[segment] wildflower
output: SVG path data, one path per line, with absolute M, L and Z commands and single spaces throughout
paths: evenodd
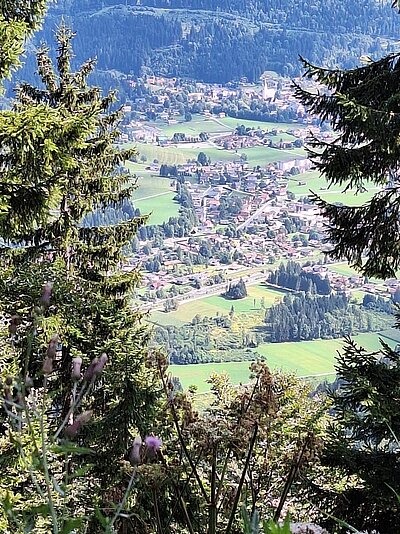
M 17 333 L 17 328 L 21 323 L 21 318 L 17 315 L 13 315 L 10 320 L 9 328 L 9 332 L 12 336 L 13 335 Z
M 155 436 L 147 436 L 145 439 L 146 450 L 147 456 L 151 459 L 155 457 L 157 453 L 160 449 L 162 445 L 162 440 L 159 438 Z
M 93 378 L 94 374 L 94 370 L 99 360 L 96 356 L 92 361 L 87 369 L 86 369 L 83 380 L 89 382 L 91 382 Z
M 53 370 L 53 360 L 56 355 L 59 338 L 58 334 L 54 334 L 51 339 L 48 346 L 46 354 L 46 357 L 43 364 L 43 369 L 42 367 L 43 374 L 47 375 L 51 373 Z
M 94 368 L 93 372 L 95 376 L 99 376 L 102 372 L 105 365 L 108 359 L 108 357 L 106 353 L 103 353 L 100 357 L 97 363 Z
M 132 466 L 140 465 L 141 461 L 141 457 L 140 453 L 142 445 L 142 440 L 140 436 L 136 436 L 133 443 L 131 451 L 130 450 L 129 460 Z
M 72 361 L 72 370 L 71 377 L 73 381 L 77 381 L 80 380 L 81 376 L 81 372 L 82 358 L 78 357 L 74 357 Z
M 51 373 L 53 370 L 53 358 L 47 356 L 44 361 L 43 364 L 42 370 L 43 374 L 47 375 Z
M 53 284 L 52 282 L 46 282 L 48 283 L 44 284 L 43 289 L 41 300 L 42 304 L 47 307 L 50 305 L 50 301 L 52 292 Z
M 83 425 L 87 423 L 90 419 L 92 415 L 92 411 L 85 411 L 77 417 L 73 423 L 65 428 L 64 433 L 68 438 L 74 438 L 78 433 L 81 429 Z
M 58 334 L 54 334 L 56 335 L 53 335 L 49 343 L 47 350 L 47 357 L 53 359 L 56 355 L 57 348 L 59 340 Z

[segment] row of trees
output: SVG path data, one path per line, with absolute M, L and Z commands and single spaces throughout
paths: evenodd
M 362 332 L 377 331 L 392 324 L 391 315 L 373 314 L 365 308 L 349 302 L 349 298 L 343 295 L 315 296 L 307 293 L 296 296 L 285 296 L 282 303 L 273 306 L 266 311 L 265 319 L 269 332 L 267 340 L 273 342 L 300 341 L 306 340 L 339 338 Z
M 268 280 L 271 284 L 277 285 L 281 287 L 291 289 L 297 291 L 303 291 L 309 293 L 316 293 L 320 295 L 329 295 L 331 292 L 331 288 L 328 276 L 321 276 L 317 273 L 304 271 L 302 265 L 294 261 L 290 261 L 285 264 L 282 262 L 278 269 L 270 273 Z

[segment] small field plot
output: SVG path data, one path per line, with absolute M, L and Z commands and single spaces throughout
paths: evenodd
M 218 119 L 218 122 L 230 127 L 234 129 L 239 125 L 245 125 L 243 126 L 257 129 L 258 127 L 264 130 L 277 130 L 279 133 L 279 130 L 285 131 L 293 129 L 305 128 L 306 126 L 300 124 L 294 123 L 276 123 L 242 119 L 230 117 L 225 117 L 227 118 Z
M 176 124 L 167 124 L 158 122 L 150 124 L 156 127 L 161 131 L 163 136 L 172 137 L 174 133 L 184 133 L 188 135 L 196 136 L 203 132 L 211 134 L 226 133 L 232 132 L 234 128 L 224 124 L 215 118 L 206 118 L 200 115 L 194 115 L 192 121 L 186 122 L 180 121 Z
M 132 199 L 135 207 L 139 209 L 142 215 L 151 214 L 149 219 L 148 224 L 161 224 L 170 218 L 178 215 L 180 207 L 179 203 L 174 200 L 176 192 L 171 188 L 169 179 L 160 177 L 147 172 L 143 173 L 136 172 L 138 179 L 137 184 L 137 188 L 134 192 Z
M 250 148 L 240 149 L 238 154 L 246 154 L 249 165 L 262 167 L 270 163 L 281 161 L 287 161 L 294 160 L 298 157 L 302 157 L 306 154 L 303 149 L 296 149 L 286 150 L 267 147 L 252 147 Z
M 285 293 L 278 290 L 270 289 L 260 285 L 256 285 L 247 287 L 248 295 L 246 298 L 238 300 L 230 300 L 218 295 L 214 295 L 182 304 L 180 304 L 178 310 L 168 313 L 158 312 L 154 312 L 151 317 L 151 321 L 164 325 L 178 325 L 184 322 L 190 322 L 195 315 L 214 317 L 218 314 L 223 315 L 227 315 L 233 306 L 235 313 L 250 313 L 261 310 L 262 300 L 265 307 L 269 307 L 281 300 Z
M 273 368 L 279 368 L 283 370 L 295 372 L 298 376 L 309 376 L 319 374 L 327 374 L 334 372 L 334 368 L 337 352 L 343 349 L 343 339 L 334 339 L 332 340 L 318 340 L 297 342 L 279 343 L 268 343 L 261 345 L 255 350 L 265 357 L 268 364 Z M 380 346 L 379 339 L 379 333 L 367 333 L 353 336 L 354 341 L 369 351 L 374 351 L 379 350 Z M 395 341 L 387 339 L 388 343 L 394 345 Z
M 307 196 L 310 194 L 310 190 L 320 195 L 320 189 L 327 186 L 325 178 L 317 171 L 312 171 L 297 175 L 290 179 L 288 185 L 288 191 L 292 192 L 296 195 L 301 196 Z
M 150 215 L 147 225 L 160 225 L 167 221 L 171 217 L 178 217 L 180 206 L 178 202 L 174 200 L 175 192 L 169 192 L 161 194 L 148 198 L 134 200 L 134 206 L 140 210 L 141 215 Z
M 264 356 L 271 368 L 280 369 L 284 371 L 295 372 L 298 376 L 313 377 L 322 380 L 333 377 L 335 361 L 338 350 L 343 350 L 343 340 L 320 340 L 291 343 L 263 344 L 255 350 Z M 249 378 L 249 372 L 250 360 L 241 362 L 214 363 L 206 364 L 174 365 L 169 367 L 170 372 L 181 380 L 182 384 L 186 389 L 189 385 L 197 385 L 199 393 L 209 391 L 209 386 L 206 381 L 212 373 L 220 373 L 225 372 L 230 376 L 233 383 L 246 383 Z M 380 349 L 379 336 L 393 348 L 398 342 L 383 335 L 385 331 L 381 333 L 370 333 L 362 334 L 352 337 L 356 342 L 367 350 L 372 352 Z
M 227 373 L 234 384 L 249 382 L 249 367 L 252 363 L 248 361 L 243 362 L 235 362 L 219 363 L 201 364 L 179 365 L 171 365 L 168 370 L 173 376 L 177 376 L 180 380 L 184 388 L 188 388 L 191 385 L 196 385 L 200 394 L 210 390 L 210 385 L 206 382 L 212 373 Z
M 369 201 L 371 198 L 379 189 L 375 187 L 368 188 L 368 191 L 361 193 L 357 193 L 351 190 L 344 192 L 337 186 L 333 186 L 328 189 L 328 185 L 326 179 L 317 171 L 312 171 L 297 175 L 289 180 L 288 190 L 299 196 L 309 196 L 311 192 L 316 194 L 328 202 L 332 203 L 339 202 L 351 206 L 356 206 L 361 205 Z

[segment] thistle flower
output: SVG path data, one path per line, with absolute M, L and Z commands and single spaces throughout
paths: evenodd
M 103 353 L 100 357 L 97 363 L 94 368 L 93 372 L 95 376 L 99 376 L 102 372 L 105 365 L 108 359 L 108 357 L 106 353 Z
M 93 378 L 94 374 L 94 370 L 99 361 L 97 357 L 95 357 L 90 364 L 86 370 L 83 379 L 84 381 L 91 382 Z
M 145 444 L 147 448 L 157 451 L 161 448 L 162 444 L 162 440 L 159 438 L 155 436 L 147 436 L 145 439 Z
M 44 361 L 43 364 L 42 370 L 43 374 L 47 375 L 51 373 L 53 370 L 53 358 L 47 356 Z
M 21 324 L 21 318 L 17 315 L 13 315 L 10 320 L 9 329 L 9 333 L 12 335 L 16 334 L 18 325 Z
M 140 464 L 141 462 L 141 455 L 140 453 L 142 445 L 142 440 L 140 436 L 136 436 L 133 443 L 132 448 L 129 455 L 129 460 L 132 466 L 136 466 Z
M 56 335 L 53 335 L 49 343 L 47 350 L 47 357 L 53 359 L 56 355 L 57 348 L 59 340 L 59 338 L 58 334 L 54 334 Z
M 50 305 L 50 301 L 52 292 L 53 284 L 52 282 L 47 282 L 43 287 L 42 295 L 41 300 L 42 304 L 47 307 Z
M 76 417 L 75 421 L 64 429 L 64 433 L 66 437 L 71 438 L 71 439 L 75 437 L 81 429 L 83 425 L 87 423 L 90 419 L 92 415 L 92 411 L 86 411 Z
M 151 459 L 155 457 L 157 453 L 160 449 L 162 445 L 162 440 L 159 438 L 155 436 L 148 436 L 145 438 L 146 452 L 147 456 Z
M 73 381 L 77 381 L 80 380 L 81 376 L 81 372 L 82 358 L 78 357 L 74 357 L 72 361 L 72 368 L 71 377 Z

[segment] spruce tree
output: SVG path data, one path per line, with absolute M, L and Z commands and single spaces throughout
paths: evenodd
M 18 89 L 14 110 L 0 114 L 0 137 L 3 171 L 0 177 L 0 265 L 1 273 L 0 296 L 1 316 L 13 326 L 12 338 L 2 362 L 9 372 L 32 376 L 39 391 L 42 386 L 41 370 L 49 341 L 56 333 L 60 341 L 60 356 L 54 360 L 55 372 L 49 376 L 49 386 L 53 396 L 53 424 L 56 428 L 68 412 L 71 402 L 71 370 L 73 358 L 82 357 L 84 368 L 103 353 L 107 354 L 108 362 L 103 375 L 84 402 L 81 410 L 93 410 L 93 418 L 79 441 L 96 452 L 95 460 L 90 456 L 93 498 L 100 508 L 110 508 L 125 491 L 125 472 L 117 467 L 126 454 L 136 433 L 145 435 L 151 423 L 157 396 L 157 384 L 151 368 L 147 366 L 148 329 L 142 324 L 141 314 L 133 309 L 131 301 L 132 292 L 139 279 L 138 271 L 123 272 L 121 268 L 125 263 L 123 248 L 131 242 L 144 218 L 135 218 L 106 226 L 82 226 L 83 217 L 94 211 L 120 205 L 131 197 L 134 181 L 122 165 L 135 151 L 118 149 L 120 111 L 115 108 L 114 93 L 103 96 L 98 88 L 88 86 L 87 79 L 94 67 L 94 61 L 88 61 L 75 72 L 71 68 L 73 33 L 63 24 L 57 33 L 57 52 L 56 67 L 51 61 L 48 48 L 42 46 L 37 55 L 41 87 L 22 84 Z
M 333 70 L 317 67 L 304 60 L 305 76 L 316 82 L 318 89 L 308 91 L 296 85 L 297 95 L 309 112 L 318 115 L 321 120 L 330 122 L 335 133 L 335 140 L 327 141 L 314 137 L 309 141 L 308 152 L 315 166 L 327 179 L 329 186 L 336 186 L 361 192 L 369 188 L 378 189 L 365 205 L 354 207 L 331 204 L 314 195 L 315 200 L 328 220 L 329 241 L 333 244 L 332 257 L 346 259 L 364 275 L 386 277 L 394 276 L 400 265 L 400 200 L 399 196 L 400 120 L 400 95 L 398 87 L 400 75 L 400 54 L 391 54 L 378 61 L 368 61 L 366 65 L 350 70 Z
M 25 40 L 32 32 L 38 28 L 45 12 L 47 0 L 36 0 L 32 1 L 26 0 L 1 0 L 0 5 L 0 82 L 10 76 L 11 72 L 20 65 L 20 56 L 24 49 Z
M 400 265 L 400 187 L 399 182 L 400 140 L 400 54 L 391 54 L 375 62 L 367 58 L 362 66 L 349 70 L 329 69 L 317 67 L 304 60 L 305 76 L 317 83 L 311 91 L 296 85 L 297 96 L 309 111 L 324 121 L 329 121 L 334 131 L 334 140 L 327 141 L 314 136 L 310 141 L 309 154 L 316 167 L 326 178 L 330 185 L 360 191 L 373 187 L 376 191 L 368 202 L 358 207 L 331 204 L 314 195 L 314 199 L 327 219 L 328 240 L 332 245 L 331 256 L 336 259 L 345 259 L 364 275 L 384 278 L 394 276 Z M 314 496 L 319 507 L 359 529 L 375 529 L 382 534 L 400 531 L 400 509 L 398 496 L 400 492 L 400 388 L 400 353 L 383 343 L 380 351 L 369 353 L 348 339 L 344 351 L 339 357 L 337 365 L 338 384 L 333 394 L 334 418 L 322 461 L 341 476 L 339 483 L 329 489 L 318 481 L 313 484 Z

